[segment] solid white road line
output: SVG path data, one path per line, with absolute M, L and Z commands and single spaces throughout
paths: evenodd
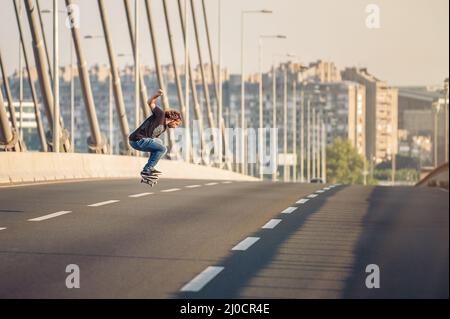
M 295 203 L 299 204 L 303 204 L 309 201 L 309 199 L 301 199 Z
M 172 188 L 174 189 L 161 190 L 161 192 L 173 192 L 181 190 L 178 188 Z
M 63 215 L 70 213 L 72 212 L 70 211 L 62 211 L 58 212 L 50 214 L 35 218 L 27 220 L 30 221 L 41 221 L 49 219 Z
M 106 205 L 114 203 L 119 202 L 119 200 L 108 200 L 110 201 L 106 201 L 93 204 L 87 205 L 90 207 L 97 207 Z
M 265 229 L 272 229 L 276 227 L 282 220 L 280 219 L 271 219 L 270 221 L 265 224 L 262 228 Z
M 259 237 L 248 237 L 242 241 L 238 244 L 231 249 L 233 250 L 244 251 L 246 250 L 260 239 Z
M 317 194 L 312 194 L 307 196 L 309 198 L 314 198 L 318 196 Z
M 6 227 L 0 227 L 0 232 L 2 230 L 6 230 Z
M 202 186 L 200 185 L 189 185 L 184 187 L 188 188 L 198 188 Z
M 212 266 L 208 267 L 202 272 L 194 278 L 191 281 L 181 288 L 181 291 L 188 292 L 197 292 L 201 290 L 204 286 L 221 272 L 224 268 L 224 267 L 223 267 Z
M 217 182 L 214 182 L 205 184 L 207 186 L 213 186 L 219 184 Z
M 151 192 L 150 193 L 146 192 L 148 193 L 142 193 L 138 194 L 130 195 L 127 197 L 134 198 L 138 198 L 143 197 L 145 196 L 155 194 Z
M 287 208 L 280 213 L 282 214 L 290 214 L 298 208 L 296 207 L 289 207 Z

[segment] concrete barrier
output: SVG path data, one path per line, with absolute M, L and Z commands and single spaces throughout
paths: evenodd
M 148 159 L 142 157 L 70 153 L 62 153 L 58 154 L 52 153 L 25 152 L 21 153 L 8 152 L 0 152 L 0 183 L 9 183 L 88 178 L 126 178 L 139 177 L 139 173 Z M 161 160 L 158 165 L 158 169 L 163 171 L 163 178 L 194 179 L 224 180 L 245 181 L 258 181 L 258 179 L 229 171 L 215 168 L 175 161 Z
M 449 188 L 449 164 L 448 162 L 439 166 L 422 179 L 415 185 L 417 186 L 438 187 L 443 188 L 448 190 Z

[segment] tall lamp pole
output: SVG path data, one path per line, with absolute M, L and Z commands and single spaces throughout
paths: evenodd
M 244 62 L 244 55 L 245 33 L 245 14 L 270 14 L 273 12 L 269 10 L 254 10 L 246 11 L 241 11 L 241 141 L 240 145 L 241 149 L 241 173 L 246 175 L 247 167 L 246 169 L 245 152 L 245 92 L 245 78 L 244 71 L 245 73 Z
M 448 96 L 449 84 L 449 80 L 447 77 L 444 82 L 444 103 L 445 123 L 445 135 L 444 133 L 445 139 L 445 162 L 448 162 L 449 151 L 448 146 L 449 148 L 449 132 L 448 103 Z
M 55 153 L 59 153 L 59 149 L 60 139 L 59 141 L 60 133 L 59 118 L 60 118 L 59 95 L 59 39 L 58 29 L 59 25 L 58 14 L 58 0 L 53 0 L 53 97 L 54 101 L 53 105 L 54 109 L 53 126 L 53 149 Z
M 434 167 L 436 168 L 438 165 L 438 128 L 439 124 L 438 122 L 440 109 L 440 105 L 439 100 L 433 104 L 434 116 L 434 139 L 433 143 L 434 153 Z
M 284 35 L 261 35 L 259 38 L 259 128 L 258 132 L 259 158 L 259 176 L 262 181 L 263 177 L 263 168 L 262 164 L 263 160 L 263 130 L 264 126 L 263 109 L 263 70 L 262 72 L 263 64 L 263 39 L 284 39 L 288 38 Z
M 108 137 L 109 135 L 109 141 L 110 149 L 108 153 L 113 154 L 113 120 L 112 99 L 112 93 L 113 95 L 112 88 L 113 85 L 112 74 L 113 71 L 110 66 L 109 70 L 108 81 L 108 117 L 109 129 L 108 127 L 109 132 Z M 102 35 L 87 35 L 83 37 L 86 39 L 101 39 L 105 37 Z M 125 54 L 118 54 L 119 57 L 128 56 Z
M 139 127 L 140 118 L 139 101 L 140 103 L 139 96 L 139 76 L 140 72 L 139 68 L 140 64 L 139 55 L 139 0 L 135 0 L 135 17 L 134 21 L 135 37 L 134 41 L 135 45 L 135 49 L 134 52 L 135 56 L 134 60 L 135 64 L 135 70 L 134 74 L 135 80 L 135 127 Z M 136 155 L 139 156 L 139 152 L 136 152 Z
M 74 92 L 74 74 L 73 51 L 73 41 L 69 40 L 70 46 L 70 78 L 71 76 L 70 85 L 70 121 L 71 125 L 70 142 L 70 146 L 73 153 L 75 151 L 74 138 L 74 105 L 75 101 Z M 44 9 L 39 12 L 42 14 L 52 14 L 53 12 L 52 10 Z M 67 10 L 59 10 L 58 13 L 66 15 L 67 14 Z M 51 75 L 50 69 L 49 71 L 50 75 Z M 44 38 L 44 43 L 45 41 L 45 35 Z M 69 39 L 70 37 L 70 32 L 69 34 Z

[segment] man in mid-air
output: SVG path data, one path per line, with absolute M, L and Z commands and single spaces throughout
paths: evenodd
M 162 173 L 154 168 L 159 160 L 164 156 L 167 151 L 167 148 L 159 137 L 168 128 L 176 128 L 182 123 L 181 115 L 178 111 L 172 110 L 168 110 L 164 111 L 156 105 L 156 102 L 159 97 L 163 96 L 164 92 L 160 89 L 153 97 L 149 99 L 147 103 L 151 109 L 152 113 L 144 122 L 129 135 L 129 145 L 136 150 L 144 152 L 149 152 L 150 156 L 148 161 L 141 172 L 142 178 Z

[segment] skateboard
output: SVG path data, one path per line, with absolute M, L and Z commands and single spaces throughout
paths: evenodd
M 159 174 L 153 174 L 149 176 L 143 175 L 141 175 L 141 183 L 144 183 L 151 186 L 152 187 L 158 183 L 159 178 Z

